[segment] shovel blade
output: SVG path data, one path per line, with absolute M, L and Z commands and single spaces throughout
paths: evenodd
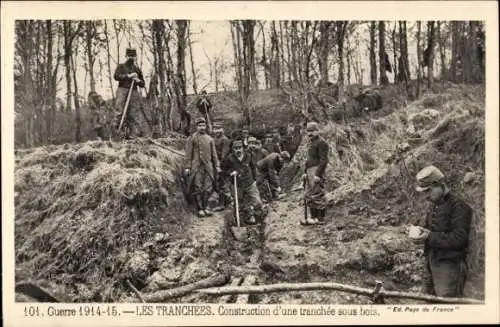
M 239 241 L 240 241 L 244 240 L 248 238 L 248 233 L 246 228 L 244 227 L 232 227 L 232 233 L 235 239 Z

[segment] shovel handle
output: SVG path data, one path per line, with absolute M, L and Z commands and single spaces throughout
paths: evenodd
M 235 213 L 236 217 L 237 227 L 240 227 L 239 207 L 238 198 L 237 179 L 237 175 L 235 173 L 233 176 L 234 189 L 234 193 Z
M 118 132 L 120 132 L 122 128 L 127 112 L 128 107 L 131 95 L 134 85 L 135 80 L 132 80 L 127 97 L 126 102 L 124 106 L 122 117 L 119 125 Z

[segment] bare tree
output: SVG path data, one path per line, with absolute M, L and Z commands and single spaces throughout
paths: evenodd
M 197 79 L 195 67 L 194 62 L 192 46 L 191 33 L 191 26 L 189 22 L 188 21 L 187 34 L 187 42 L 189 50 L 191 68 L 192 80 L 193 90 L 196 95 L 198 93 L 197 86 Z
M 376 53 L 376 23 L 377 22 L 373 21 L 370 24 L 370 76 L 371 84 L 373 85 L 377 85 L 377 74 Z
M 385 85 L 389 84 L 386 72 L 388 69 L 388 59 L 387 54 L 385 50 L 385 23 L 384 21 L 380 21 L 378 25 L 379 33 L 379 59 L 380 83 L 381 85 Z
M 428 42 L 426 51 L 425 55 L 427 59 L 425 63 L 427 67 L 427 74 L 428 88 L 430 89 L 431 88 L 433 84 L 434 66 L 434 58 L 435 36 L 435 22 L 433 21 L 429 21 L 427 25 L 428 35 Z

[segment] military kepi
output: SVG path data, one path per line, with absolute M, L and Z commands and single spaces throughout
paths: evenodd
M 417 182 L 416 191 L 422 192 L 430 188 L 433 184 L 441 182 L 444 178 L 444 174 L 436 167 L 431 165 L 424 168 L 418 172 L 416 176 Z
M 126 56 L 129 57 L 129 56 L 131 57 L 135 57 L 137 56 L 136 49 L 132 48 L 127 48 L 126 51 Z
M 308 124 L 307 122 L 306 130 L 307 132 L 311 132 L 318 131 L 319 129 L 319 127 L 317 123 L 315 122 L 309 122 Z
M 201 117 L 197 117 L 199 118 L 196 118 L 195 123 L 197 125 L 204 123 L 206 123 L 206 122 L 205 118 Z

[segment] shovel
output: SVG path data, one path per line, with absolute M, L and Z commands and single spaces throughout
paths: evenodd
M 122 117 L 119 125 L 118 132 L 121 132 L 121 130 L 123 126 L 125 118 L 127 114 L 127 111 L 131 96 L 135 81 L 133 80 L 132 80 L 127 97 L 126 102 L 124 106 Z
M 231 175 L 233 175 L 234 193 L 235 214 L 236 216 L 236 227 L 232 226 L 232 232 L 236 240 L 241 241 L 247 238 L 247 230 L 245 227 L 241 227 L 240 223 L 239 208 L 238 194 L 237 181 L 237 175 L 234 171 Z

